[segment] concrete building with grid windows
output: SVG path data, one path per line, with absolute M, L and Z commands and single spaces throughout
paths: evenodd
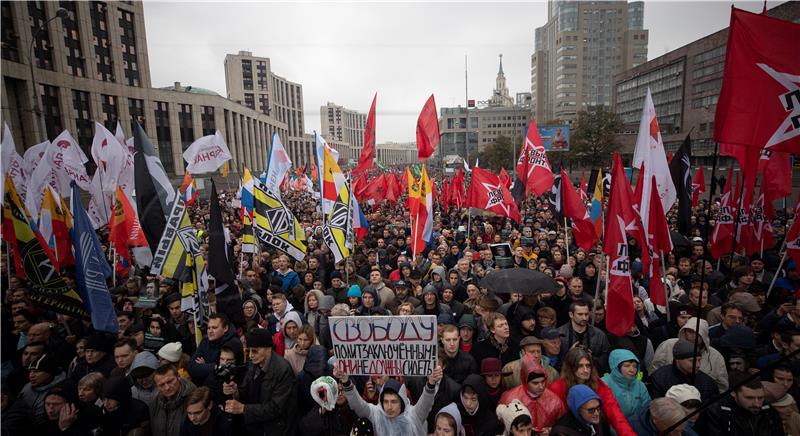
M 170 87 L 152 88 L 142 2 L 125 1 L 113 2 L 91 1 L 84 2 L 50 1 L 7 2 L 0 3 L 2 14 L 2 120 L 10 126 L 18 152 L 47 139 L 52 139 L 65 129 L 69 130 L 89 157 L 95 120 L 113 132 L 119 120 L 127 136 L 131 136 L 131 119 L 137 119 L 143 126 L 170 175 L 178 179 L 184 172 L 182 153 L 197 138 L 220 131 L 224 136 L 233 156 L 232 169 L 236 173 L 244 164 L 256 173 L 265 170 L 269 140 L 275 131 L 286 141 L 290 138 L 290 125 L 274 116 L 238 103 L 208 90 L 176 82 Z M 39 111 L 34 111 L 33 96 L 37 99 Z M 64 8 L 64 18 L 58 18 L 59 8 Z
M 340 161 L 352 163 L 357 162 L 364 145 L 364 136 L 367 119 L 367 114 L 361 113 L 330 102 L 320 108 L 321 133 L 327 141 L 339 141 L 348 144 L 346 155 L 340 149 Z

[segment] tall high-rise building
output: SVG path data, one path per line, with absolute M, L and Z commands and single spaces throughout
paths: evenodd
M 536 120 L 540 122 L 556 119 L 571 122 L 577 118 L 577 113 L 591 106 L 611 104 L 615 75 L 647 61 L 648 30 L 643 28 L 644 2 L 608 1 L 582 1 L 550 0 L 548 4 L 548 22 L 535 30 L 535 49 L 531 59 L 531 84 L 532 112 Z
M 239 53 L 226 55 L 224 63 L 225 67 L 226 87 L 227 97 L 252 109 L 272 117 L 288 126 L 288 136 L 281 139 L 293 162 L 299 166 L 309 162 L 313 155 L 311 149 L 304 137 L 303 104 L 303 96 L 302 85 L 272 73 L 270 58 L 253 56 L 250 51 L 239 51 Z M 266 148 L 270 146 L 266 142 L 262 147 Z
M 329 141 L 340 141 L 349 144 L 347 155 L 340 155 L 340 160 L 344 162 L 351 160 L 358 160 L 364 144 L 364 136 L 367 118 L 367 115 L 350 109 L 345 108 L 329 101 L 326 106 L 320 106 L 321 134 Z

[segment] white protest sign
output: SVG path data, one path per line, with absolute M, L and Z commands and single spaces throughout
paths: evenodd
M 330 326 L 334 353 L 344 373 L 350 375 L 429 376 L 437 365 L 437 318 L 431 314 L 421 316 L 376 316 L 354 317 L 330 317 Z

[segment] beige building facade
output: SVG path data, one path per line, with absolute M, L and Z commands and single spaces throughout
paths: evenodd
M 531 87 L 532 111 L 537 122 L 544 123 L 554 120 L 570 122 L 575 121 L 578 112 L 592 106 L 611 104 L 615 75 L 647 61 L 648 30 L 643 28 L 644 2 L 610 1 L 582 1 L 548 0 L 548 22 L 535 30 L 535 48 L 531 58 Z
M 407 142 L 401 143 L 391 142 L 376 144 L 376 156 L 377 160 L 380 164 L 385 166 L 408 165 L 419 162 L 418 153 L 415 142 Z
M 361 113 L 329 102 L 324 106 L 320 107 L 321 132 L 327 141 L 338 141 L 348 144 L 346 155 L 340 149 L 340 161 L 351 163 L 357 162 L 364 144 L 364 136 L 367 119 L 367 114 Z

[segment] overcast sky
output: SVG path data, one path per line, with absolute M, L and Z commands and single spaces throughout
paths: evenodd
M 206 88 L 225 96 L 224 56 L 245 49 L 257 56 L 270 57 L 273 73 L 303 85 L 306 129 L 309 133 L 320 126 L 319 107 L 329 101 L 366 113 L 374 93 L 378 92 L 377 113 L 377 142 L 414 141 L 417 114 L 429 95 L 434 93 L 437 107 L 463 105 L 465 98 L 464 58 L 468 56 L 469 98 L 485 100 L 491 96 L 498 68 L 498 54 L 502 53 L 504 70 L 511 95 L 530 91 L 530 58 L 534 45 L 534 30 L 547 21 L 547 2 L 503 3 L 452 2 L 442 3 L 321 3 L 147 2 L 144 7 L 150 66 L 153 87 L 169 86 L 174 82 Z M 647 1 L 645 5 L 645 26 L 650 32 L 649 59 L 655 57 L 728 26 L 731 1 Z M 737 2 L 735 6 L 752 11 L 761 11 L 762 2 Z M 768 2 L 769 8 L 782 2 Z

